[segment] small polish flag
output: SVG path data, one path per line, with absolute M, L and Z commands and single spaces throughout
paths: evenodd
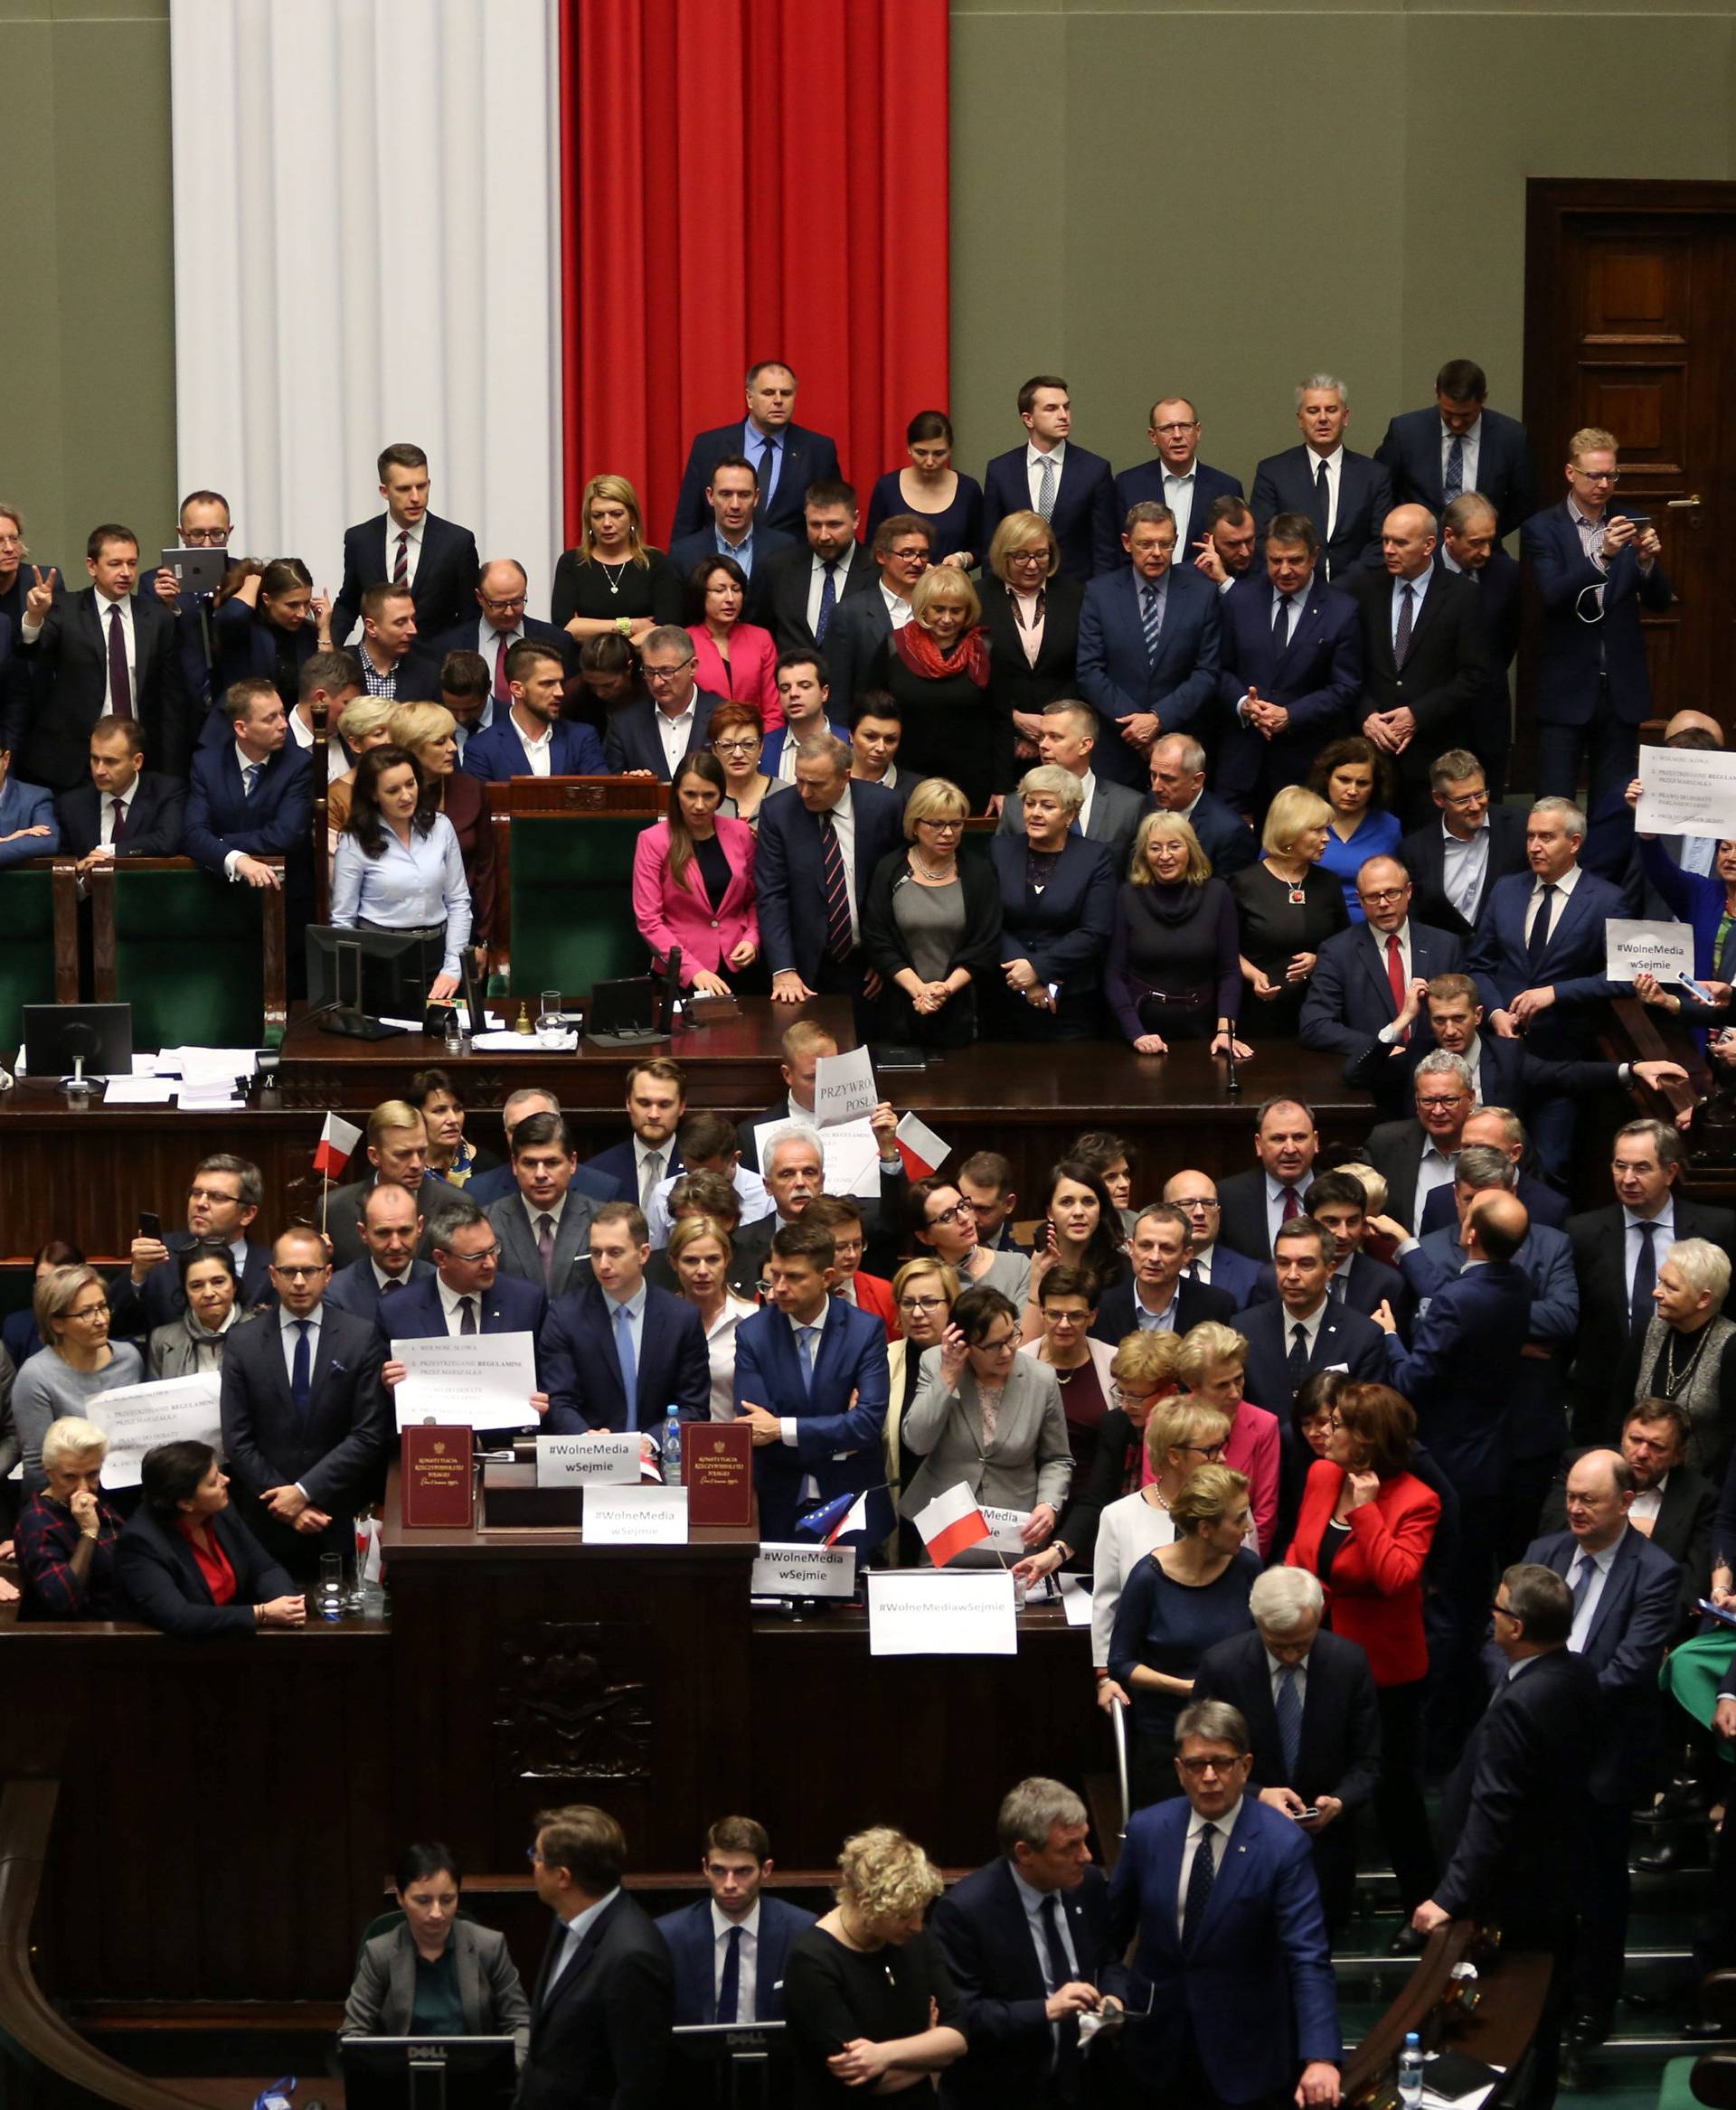
M 961 1483 L 939 1495 L 917 1513 L 913 1521 L 935 1565 L 941 1568 L 964 1550 L 990 1538 L 992 1531 L 967 1485 Z
M 912 1113 L 906 1112 L 899 1123 L 894 1137 L 909 1178 L 923 1178 L 936 1172 L 950 1154 L 950 1147 Z
M 346 1166 L 355 1147 L 362 1138 L 363 1130 L 328 1112 L 313 1159 L 314 1170 L 329 1179 L 339 1177 Z
M 847 1532 L 868 1527 L 866 1491 L 853 1498 L 847 1493 L 835 1498 L 818 1510 L 810 1512 L 797 1521 L 796 1531 L 817 1537 L 825 1546 L 832 1547 Z

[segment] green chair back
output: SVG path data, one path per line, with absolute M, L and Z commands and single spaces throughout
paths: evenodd
M 184 1046 L 256 1047 L 262 1044 L 266 1003 L 261 893 L 249 887 L 225 885 L 203 870 L 168 871 L 135 870 L 115 879 L 116 999 L 132 1003 L 134 1045 L 142 1049 Z
M 15 870 L 8 871 L 0 881 L 6 915 L 0 921 L 0 1045 L 15 1048 L 22 1037 L 22 1006 L 56 1002 L 55 950 L 51 871 Z
M 569 994 L 587 993 L 599 982 L 645 975 L 650 971 L 650 954 L 631 911 L 631 879 L 635 844 L 649 823 L 644 815 L 589 815 L 580 822 L 560 815 L 515 816 L 511 820 L 512 921 L 512 984 L 518 994 L 557 988 Z

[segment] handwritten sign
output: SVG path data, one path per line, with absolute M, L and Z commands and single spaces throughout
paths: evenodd
M 639 1484 L 642 1444 L 637 1433 L 600 1432 L 588 1435 L 537 1436 L 536 1444 L 536 1484 L 539 1488 L 577 1484 L 588 1486 L 636 1486 Z
M 823 1128 L 817 1135 L 822 1147 L 824 1192 L 834 1195 L 849 1195 L 873 1200 L 880 1194 L 879 1145 L 866 1117 Z
M 592 1486 L 585 1493 L 582 1536 L 587 1545 L 685 1545 L 688 1540 L 687 1495 L 685 1488 L 653 1486 L 629 1488 Z
M 101 1483 L 104 1487 L 127 1488 L 139 1485 L 144 1455 L 158 1445 L 175 1440 L 196 1440 L 221 1449 L 220 1374 L 214 1371 L 179 1379 L 153 1381 L 99 1394 L 87 1404 L 87 1418 L 108 1433 L 110 1443 L 102 1465 Z
M 869 1574 L 870 1653 L 873 1655 L 1009 1655 L 1017 1653 L 1015 1589 L 1011 1572 L 973 1573 L 922 1569 Z
M 869 1050 L 863 1046 L 834 1056 L 817 1058 L 816 1072 L 815 1118 L 822 1130 L 868 1117 L 879 1101 Z
M 1642 789 L 1635 816 L 1636 827 L 1641 834 L 1736 839 L 1736 754 L 1647 746 L 1639 749 L 1639 775 Z
M 408 1375 L 396 1388 L 395 1407 L 399 1429 L 429 1419 L 486 1430 L 525 1427 L 537 1418 L 529 1399 L 537 1388 L 533 1334 L 521 1332 L 394 1340 L 392 1355 L 405 1365 Z
M 1690 926 L 1681 923 L 1618 918 L 1606 920 L 1606 975 L 1610 980 L 1629 983 L 1641 972 L 1649 973 L 1662 982 L 1678 981 L 1694 975 L 1694 936 Z
M 855 1590 L 856 1555 L 850 1548 L 761 1542 L 751 1572 L 750 1593 L 751 1597 L 850 1598 Z

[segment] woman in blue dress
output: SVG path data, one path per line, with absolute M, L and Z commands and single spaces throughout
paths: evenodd
M 913 417 L 906 429 L 910 466 L 882 475 L 873 487 L 865 535 L 870 545 L 882 521 L 901 513 L 915 514 L 932 532 L 932 562 L 972 570 L 983 553 L 983 493 L 977 482 L 952 467 L 953 431 L 948 416 L 939 410 L 925 410 Z
M 1309 773 L 1308 787 L 1326 800 L 1332 811 L 1326 849 L 1319 862 L 1342 881 L 1347 913 L 1354 923 L 1365 920 L 1355 890 L 1355 875 L 1363 862 L 1373 856 L 1396 854 L 1403 833 L 1397 815 L 1390 810 L 1393 778 L 1388 758 L 1367 739 L 1356 734 L 1330 744 L 1316 758 Z

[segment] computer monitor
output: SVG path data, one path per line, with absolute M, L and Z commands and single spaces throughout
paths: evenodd
M 57 1081 L 79 1072 L 91 1079 L 132 1074 L 132 1005 L 127 1003 L 108 1003 L 24 1005 L 21 1010 L 25 1059 L 24 1075 L 31 1079 Z
M 647 1044 L 669 1037 L 657 1027 L 661 981 L 647 975 L 600 982 L 594 985 L 585 1019 L 586 1037 L 602 1047 L 618 1047 Z
M 462 2037 L 355 2037 L 341 2039 L 339 2048 L 348 2110 L 504 2110 L 511 2100 L 516 2083 L 515 2039 L 509 2035 Z
M 678 2025 L 672 2033 L 681 2068 L 678 2094 L 671 2096 L 692 2110 L 776 2110 L 788 2100 L 790 2076 L 786 2026 L 782 2021 Z
M 309 926 L 306 931 L 308 996 L 313 1010 L 340 1010 L 373 1019 L 392 1018 L 420 1022 L 427 1006 L 429 987 L 440 973 L 444 956 L 444 934 Z

